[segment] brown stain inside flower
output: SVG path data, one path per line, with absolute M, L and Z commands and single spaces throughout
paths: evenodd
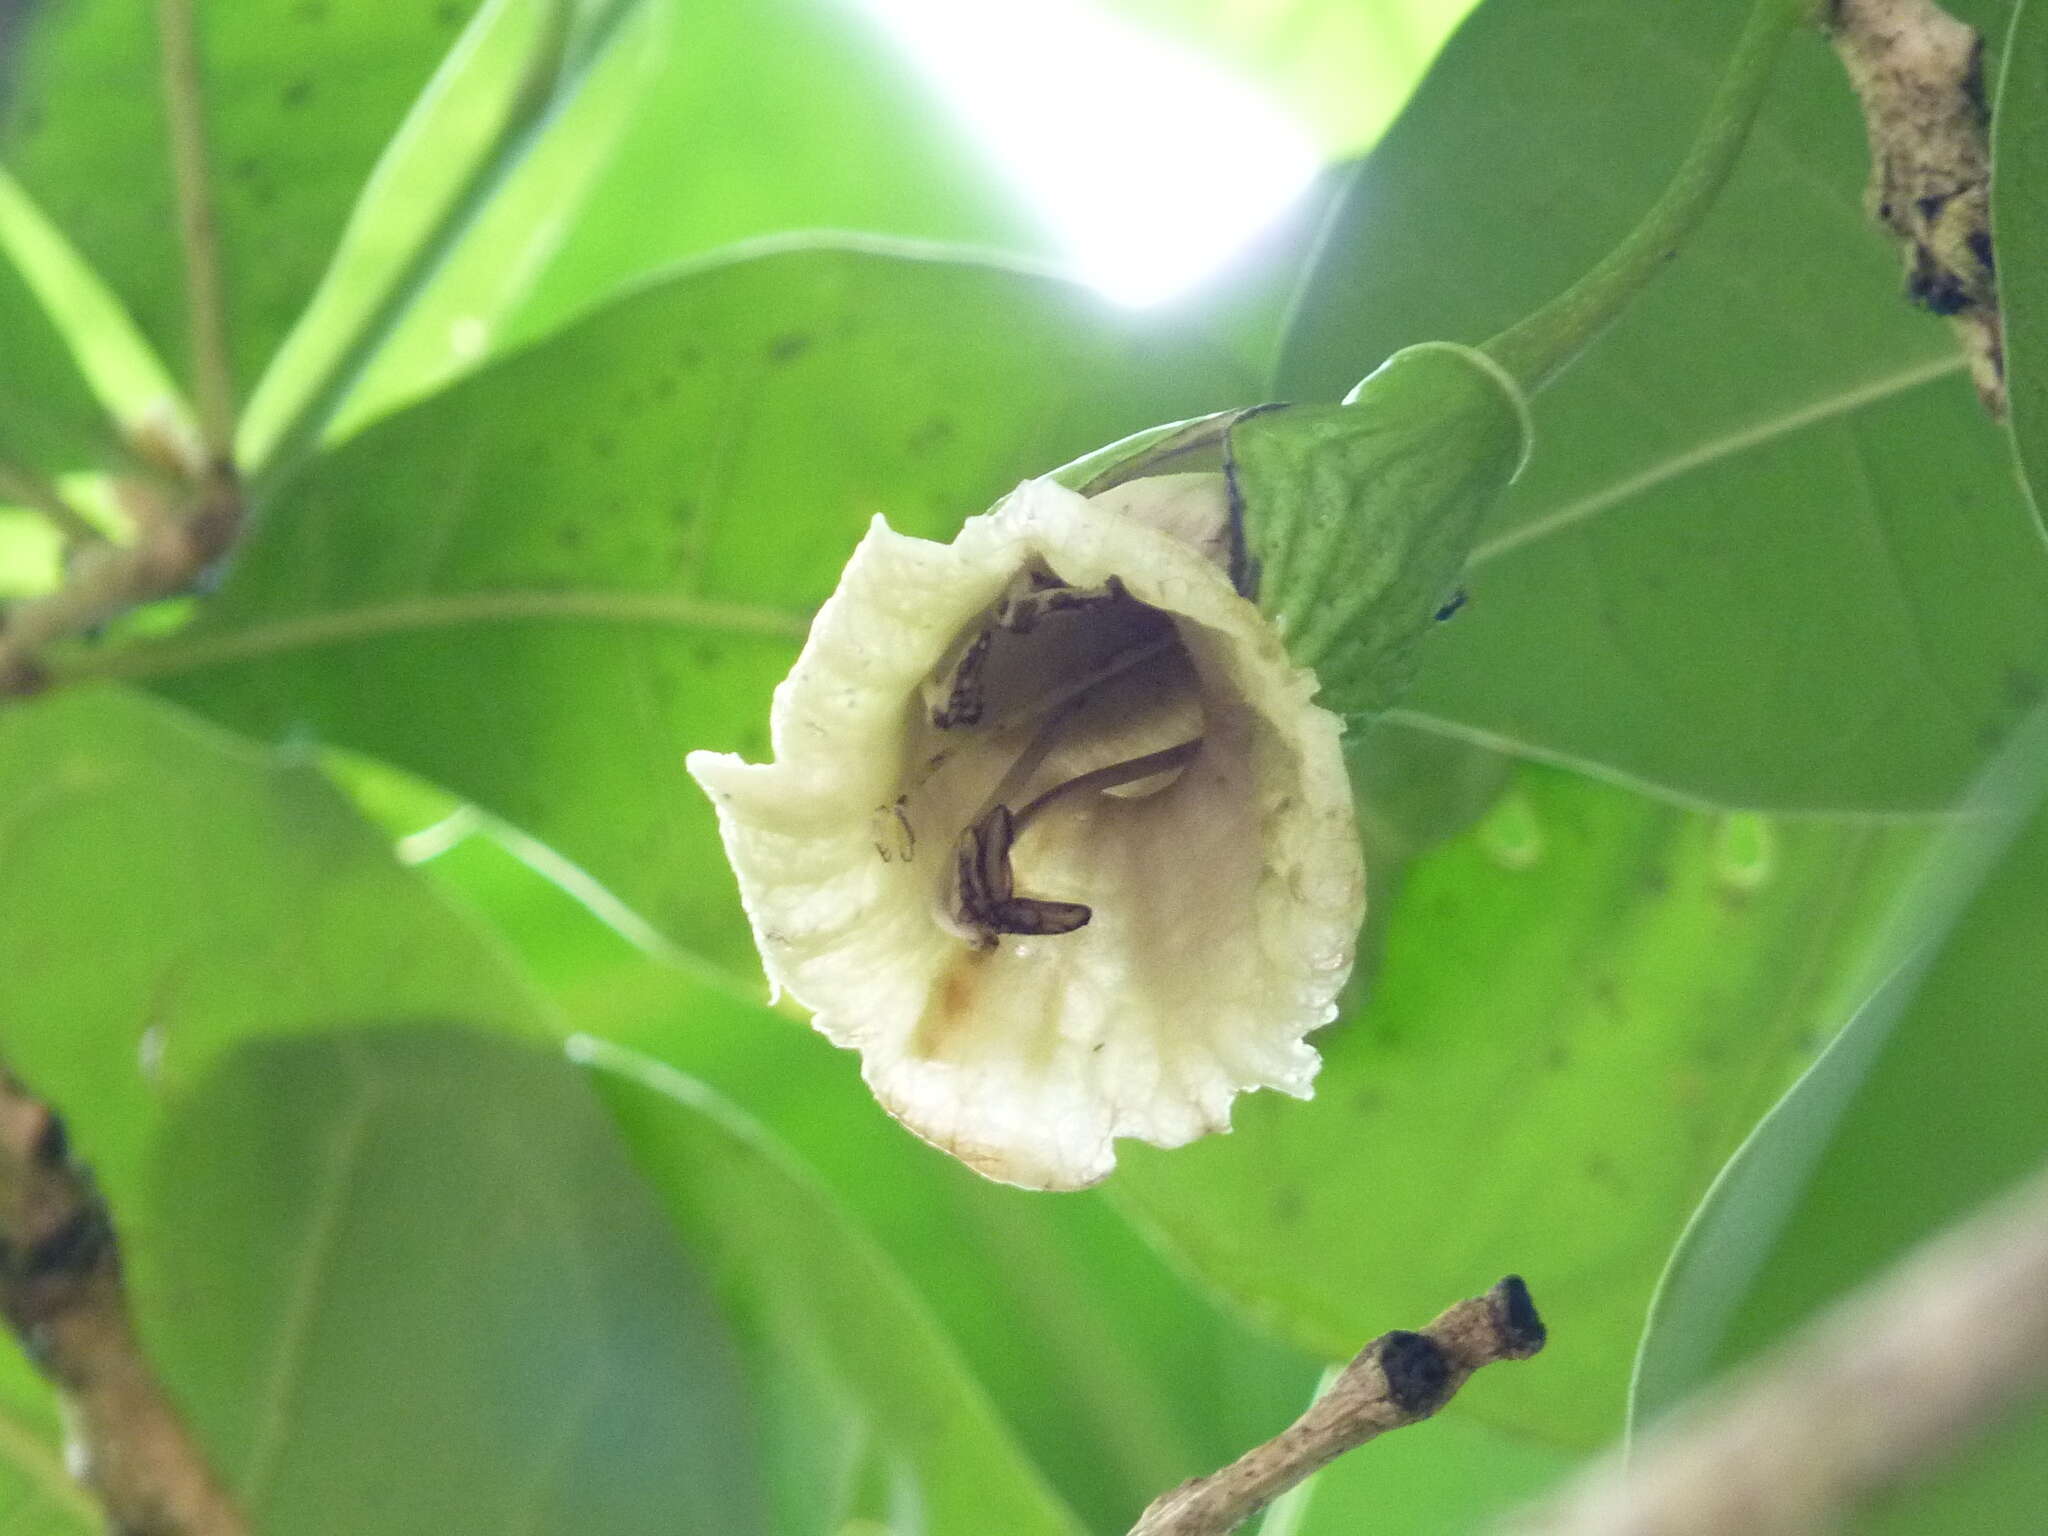
M 962 949 L 947 966 L 931 994 L 931 1000 L 910 1041 L 910 1055 L 927 1060 L 942 1060 L 974 1014 L 977 999 L 987 971 L 992 949 L 977 947 Z

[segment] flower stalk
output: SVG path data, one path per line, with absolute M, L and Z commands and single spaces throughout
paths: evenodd
M 1631 233 L 1568 290 L 1480 347 L 1531 394 L 1547 385 L 1633 301 L 1699 226 L 1732 173 L 1767 94 L 1774 68 L 1792 31 L 1814 19 L 1814 0 L 1756 0 L 1691 148 L 1656 203 Z

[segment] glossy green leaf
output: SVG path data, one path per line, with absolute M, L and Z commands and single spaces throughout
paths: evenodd
M 0 329 L 12 345 L 0 437 L 11 453 L 25 440 L 28 465 L 48 471 L 110 468 L 117 440 L 128 459 L 158 464 L 190 458 L 195 430 L 190 402 L 121 302 L 74 244 L 4 166 L 0 163 L 0 307 L 8 324 Z M 37 449 L 37 437 L 59 438 Z
M 1331 1359 L 1512 1272 L 1526 1276 L 1554 1343 L 1537 1361 L 1478 1377 L 1459 1400 L 1477 1418 L 1556 1445 L 1597 1446 L 1619 1430 L 1631 1350 L 1664 1257 L 1713 1173 L 1835 1022 L 1840 967 L 1861 951 L 1890 880 L 1919 838 L 1908 826 L 1689 812 L 1553 771 L 1526 769 L 1478 825 L 1412 864 L 1387 921 L 1379 971 L 1355 1015 L 1315 1038 L 1326 1059 L 1310 1105 L 1259 1095 L 1239 1103 L 1234 1134 L 1167 1153 L 1132 1147 L 1110 1191 L 1164 1232 L 1187 1260 L 1287 1334 Z
M 209 156 L 236 375 L 246 390 L 319 279 L 366 173 L 470 10 L 466 0 L 394 7 L 369 0 L 241 0 L 199 8 Z M 158 352 L 186 378 L 187 327 L 155 25 L 124 0 L 70 0 L 31 8 L 13 65 L 15 87 L 0 121 L 0 157 L 125 302 Z
M 166 1097 L 194 1079 L 221 1050 L 251 1035 L 313 1030 L 364 1018 L 422 1016 L 487 1022 L 538 1035 L 547 1030 L 540 1004 L 479 925 L 393 861 L 388 849 L 307 760 L 255 750 L 151 698 L 89 688 L 0 712 L 0 975 L 0 1041 L 13 1068 L 62 1107 L 118 1208 L 131 1208 L 153 1118 Z
M 858 1076 L 858 1061 L 802 1025 L 689 970 L 651 958 L 547 876 L 575 885 L 575 872 L 517 835 L 473 820 L 417 867 L 487 917 L 538 972 L 573 1026 L 657 1057 L 741 1106 L 807 1163 L 845 1214 L 878 1243 L 935 1318 L 1023 1447 L 1090 1529 L 1122 1530 L 1159 1490 L 1226 1462 L 1291 1419 L 1317 1374 L 1313 1360 L 1260 1337 L 1159 1257 L 1099 1192 L 1051 1198 L 987 1182 L 911 1136 L 882 1112 Z M 400 845 L 436 850 L 432 834 Z
M 582 1079 L 556 1054 L 452 1028 L 371 1030 L 245 1045 L 182 1095 L 167 1124 L 155 1172 L 152 1261 L 140 1285 L 143 1328 L 169 1382 L 257 1529 L 307 1536 L 420 1536 L 484 1529 L 561 1536 L 635 1536 L 648 1530 L 742 1536 L 767 1529 L 743 1361 L 705 1285 Z
M 1136 428 L 1232 403 L 1237 375 L 1194 340 L 1117 317 L 1071 286 L 999 267 L 846 248 L 801 250 L 698 269 L 647 290 L 351 440 L 288 488 L 192 631 L 163 647 L 88 665 L 152 678 L 181 701 L 257 734 L 304 733 L 388 759 L 525 828 L 605 884 L 673 939 L 748 970 L 752 954 L 707 803 L 682 770 L 687 749 L 712 746 L 764 757 L 768 695 L 853 544 L 876 512 L 903 531 L 944 536 L 1023 479 Z
M 929 1315 L 871 1242 L 842 1220 L 820 1187 L 736 1111 L 694 1081 L 622 1048 L 587 1040 L 581 1053 L 644 1172 L 653 1181 L 678 1229 L 709 1274 L 752 1359 L 770 1440 L 788 1456 L 769 1465 L 769 1483 L 778 1533 L 830 1532 L 851 1516 L 874 1518 L 907 1535 L 977 1530 L 1076 1535 L 1083 1529 L 1022 1456 Z M 818 1434 L 802 1432 L 841 1398 L 861 1402 L 874 1449 L 888 1468 L 882 1498 L 863 1507 L 830 1485 L 834 1459 Z
M 2031 489 L 2037 515 L 2048 502 L 2048 7 L 2035 0 L 2016 0 L 1998 93 L 1994 128 L 1993 223 L 2006 356 L 2011 431 L 2021 467 Z
M 853 230 L 1042 254 L 1049 246 L 900 48 L 863 9 L 828 0 L 750 0 L 741 7 L 670 2 L 670 16 L 650 79 L 602 174 L 508 330 L 514 340 L 539 334 L 638 279 L 727 245 L 790 231 Z
M 63 340 L 4 252 L 0 252 L 0 336 L 6 339 L 6 364 L 0 371 L 0 465 L 19 471 L 31 471 L 46 478 L 67 470 L 98 466 L 108 457 L 112 435 L 107 419 L 89 392 Z M 11 502 L 17 493 L 0 478 L 0 502 Z
M 319 445 L 485 357 L 507 311 L 521 301 L 533 271 L 559 243 L 645 82 L 646 66 L 666 14 L 657 0 L 499 0 L 483 7 L 429 81 L 367 180 L 317 292 L 265 371 L 236 435 L 259 503 Z
M 2037 1016 L 2048 972 L 2037 937 L 2048 914 L 2048 815 L 2040 809 L 2048 782 L 2048 717 L 2043 717 L 2006 753 L 1963 824 L 1939 840 L 1888 932 L 1892 968 L 1826 1053 L 1756 1130 L 1719 1179 L 1674 1254 L 1642 1344 L 1635 1389 L 1634 1416 L 1647 1424 L 1723 1370 L 1763 1352 L 1817 1312 L 2039 1165 L 2048 1148 L 2037 1092 L 2048 1065 Z M 1886 1531 L 2019 1532 L 2034 1528 L 2039 1503 L 2018 1493 L 2041 1489 L 2048 1417 L 2022 1425 L 2005 1449 L 1902 1504 Z
M 1120 1530 L 1160 1491 L 1226 1462 L 1291 1419 L 1316 1374 L 1313 1360 L 1258 1337 L 1152 1252 L 1114 1205 L 1097 1192 L 1050 1199 L 987 1182 L 889 1121 L 858 1076 L 858 1062 L 799 1024 L 756 1008 L 679 993 L 657 1012 L 644 986 L 637 1003 L 574 1016 L 608 1018 L 615 1033 L 663 1055 L 747 1106 L 799 1153 L 898 1264 L 1030 1453 L 1091 1529 Z
M 1313 129 L 1321 145 L 1334 155 L 1354 152 L 1369 143 L 1387 125 L 1452 28 L 1472 8 L 1476 0 L 1379 0 L 1369 5 L 1350 0 L 1274 0 L 1251 7 L 1228 0 L 1110 0 L 1106 8 L 1131 18 L 1159 35 L 1211 55 L 1220 66 L 1261 82 L 1276 101 Z
M 0 976 L 0 1056 L 62 1109 L 131 1238 L 152 1241 L 141 1207 L 152 1131 L 167 1097 L 202 1074 L 222 1050 L 251 1035 L 326 1027 L 338 1021 L 404 1014 L 485 1020 L 540 1033 L 540 1009 L 481 930 L 423 882 L 408 875 L 308 763 L 259 753 L 154 701 L 105 689 L 81 691 L 0 711 Z M 16 1352 L 0 1351 L 0 1521 L 19 1518 L 21 1532 L 78 1528 L 90 1512 L 61 1470 L 49 1397 Z
M 2040 690 L 2048 635 L 2048 558 L 1945 326 L 1901 303 L 1894 255 L 1860 210 L 1865 154 L 1860 120 L 1836 64 L 1818 38 L 1795 37 L 1749 151 L 1697 241 L 1537 405 L 1536 457 L 1481 537 L 1468 578 L 1471 606 L 1430 640 L 1404 719 L 1716 801 L 1769 808 L 1898 810 L 1945 804 Z M 1678 161 L 1749 5 L 1733 0 L 1648 11 L 1626 0 L 1576 6 L 1568 26 L 1544 0 L 1496 0 L 1475 13 L 1338 206 L 1299 307 L 1277 380 L 1282 398 L 1330 399 L 1399 346 L 1427 339 L 1482 341 L 1564 287 L 1634 224 Z

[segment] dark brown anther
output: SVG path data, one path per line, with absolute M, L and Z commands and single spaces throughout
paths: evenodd
M 1003 935 L 1045 936 L 1074 932 L 1092 920 L 1092 909 L 1083 904 L 1016 896 L 1014 889 L 1014 874 L 1010 861 L 1016 823 L 1008 807 L 999 805 L 963 832 L 956 854 L 956 885 L 959 913 L 965 924 L 976 930 L 978 948 L 993 948 Z
M 945 730 L 979 723 L 983 714 L 982 674 L 993 640 L 993 628 L 983 628 L 969 645 L 954 669 L 945 702 L 930 713 L 934 728 Z

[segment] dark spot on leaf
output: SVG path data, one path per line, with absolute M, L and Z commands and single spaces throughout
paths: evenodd
M 1354 1096 L 1352 1102 L 1353 1111 L 1361 1116 L 1369 1116 L 1377 1113 L 1384 1107 L 1385 1095 L 1376 1089 L 1364 1089 Z
M 234 179 L 242 187 L 244 195 L 251 203 L 260 208 L 267 208 L 273 204 L 276 196 L 274 187 L 268 180 L 264 163 L 254 156 L 244 156 L 233 162 L 230 169 Z
M 312 97 L 314 90 L 314 82 L 309 75 L 297 79 L 288 84 L 280 94 L 280 103 L 286 110 L 294 110 L 306 104 Z
M 325 0 L 303 0 L 294 13 L 297 20 L 310 25 L 317 25 L 325 22 L 329 16 L 329 7 Z
M 1303 1211 L 1303 1202 L 1299 1191 L 1291 1186 L 1283 1185 L 1274 1194 L 1270 1210 L 1271 1219 L 1278 1225 L 1292 1225 L 1300 1219 Z
M 648 397 L 651 402 L 663 403 L 675 397 L 680 387 L 680 381 L 676 373 L 664 371 L 658 374 L 649 382 Z
M 692 370 L 701 365 L 704 359 L 704 354 L 697 346 L 685 344 L 676 352 L 676 361 L 683 370 Z
M 906 446 L 912 453 L 919 454 L 929 453 L 942 447 L 952 440 L 956 431 L 954 423 L 947 417 L 933 415 L 911 433 L 906 442 Z
M 2007 669 L 2004 678 L 2005 691 L 2008 700 L 2016 709 L 2024 709 L 2030 706 L 2040 697 L 2043 687 L 2042 674 L 2028 668 L 2014 667 Z
M 723 650 L 715 643 L 707 641 L 700 641 L 692 648 L 692 656 L 699 666 L 709 669 L 718 665 L 723 661 Z
M 697 511 L 693 498 L 685 496 L 674 498 L 670 506 L 671 520 L 679 526 L 686 526 L 695 520 Z
M 446 0 L 434 10 L 434 20 L 440 26 L 451 29 L 460 24 L 464 18 L 465 8 L 458 0 Z
M 1546 1053 L 1544 1059 L 1545 1068 L 1552 1071 L 1564 1071 L 1570 1067 L 1573 1059 L 1569 1048 L 1561 1044 L 1555 1044 Z
M 585 531 L 580 524 L 565 524 L 558 529 L 556 536 L 557 542 L 564 550 L 575 551 L 582 549 L 586 541 Z
M 1587 1158 L 1584 1168 L 1587 1178 L 1596 1185 L 1618 1194 L 1627 1193 L 1627 1187 L 1614 1163 L 1598 1153 Z
M 613 434 L 603 431 L 597 431 L 592 434 L 589 440 L 590 449 L 595 456 L 601 459 L 609 459 L 615 456 L 617 448 L 617 439 Z
M 813 347 L 814 339 L 806 333 L 792 332 L 775 338 L 768 346 L 767 355 L 771 362 L 780 365 L 789 364 L 805 356 Z

